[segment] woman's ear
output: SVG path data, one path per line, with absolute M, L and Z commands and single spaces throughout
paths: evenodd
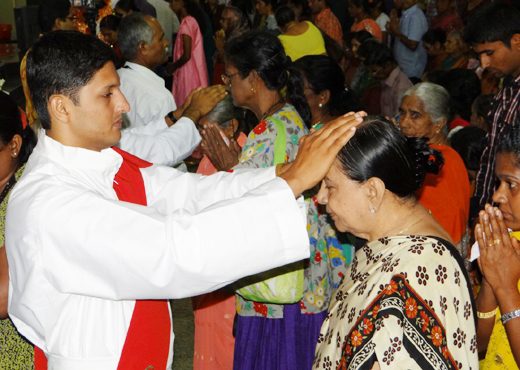
M 20 150 L 22 145 L 22 139 L 20 135 L 16 134 L 17 135 L 14 135 L 9 144 L 9 149 L 12 157 L 15 158 L 20 154 Z
M 328 90 L 323 90 L 323 91 L 319 93 L 320 99 L 320 104 L 321 102 L 324 106 L 325 105 L 329 102 L 330 98 L 330 91 Z
M 381 205 L 386 189 L 384 182 L 380 179 L 376 177 L 372 177 L 366 181 L 363 185 L 365 189 L 367 197 L 369 204 L 369 209 L 373 209 L 377 212 Z
M 249 74 L 248 79 L 251 85 L 251 89 L 255 94 L 258 87 L 259 83 L 261 79 L 256 70 L 252 70 Z
M 443 118 L 442 120 L 435 124 L 436 128 L 435 131 L 436 133 L 440 133 L 444 127 L 447 123 L 447 118 Z

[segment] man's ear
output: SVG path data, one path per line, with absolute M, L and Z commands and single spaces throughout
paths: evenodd
M 511 37 L 510 44 L 511 42 L 511 47 L 513 50 L 520 51 L 520 33 L 516 33 Z
M 137 52 L 144 56 L 146 56 L 147 55 L 149 50 L 148 49 L 149 47 L 147 43 L 143 41 L 140 41 L 138 45 L 138 48 Z
M 71 99 L 61 94 L 51 96 L 48 102 L 47 108 L 50 116 L 55 118 L 60 122 L 67 123 L 71 120 L 70 113 L 71 113 L 70 104 L 74 105 Z

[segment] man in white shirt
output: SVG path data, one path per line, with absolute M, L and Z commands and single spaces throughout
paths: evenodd
M 204 177 L 150 164 L 119 150 L 109 149 L 121 139 L 122 113 L 130 108 L 121 91 L 110 48 L 94 37 L 75 32 L 57 31 L 41 37 L 29 53 L 27 65 L 28 82 L 44 130 L 9 201 L 6 224 L 6 248 L 9 264 L 9 314 L 19 331 L 45 353 L 49 369 L 166 369 L 171 367 L 173 334 L 168 302 L 163 299 L 187 297 L 215 290 L 240 278 L 308 257 L 309 251 L 303 202 L 294 198 L 316 184 L 325 176 L 340 150 L 354 133 L 352 129 L 362 119 L 353 116 L 342 118 L 303 139 L 299 156 L 295 162 L 277 167 L 269 169 L 243 170 Z M 207 110 L 193 102 L 186 109 L 179 120 L 197 121 Z
M 148 0 L 149 3 L 154 6 L 157 12 L 157 21 L 161 24 L 163 31 L 164 29 L 165 36 L 169 44 L 173 46 L 173 41 L 172 36 L 178 32 L 180 24 L 179 20 L 177 16 L 170 7 L 168 2 L 164 0 Z M 168 49 L 168 56 L 171 57 L 173 52 L 173 47 Z
M 121 90 L 132 108 L 125 116 L 131 128 L 149 124 L 163 118 L 168 114 L 177 109 L 172 93 L 166 89 L 164 80 L 155 73 L 155 69 L 168 61 L 167 49 L 170 45 L 160 24 L 155 18 L 138 13 L 134 13 L 122 19 L 118 31 L 118 41 L 123 57 L 127 62 L 118 71 L 121 82 Z M 181 118 L 176 114 L 175 119 Z

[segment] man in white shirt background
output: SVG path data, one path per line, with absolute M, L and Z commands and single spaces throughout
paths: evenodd
M 167 49 L 170 45 L 160 24 L 155 18 L 138 13 L 134 13 L 122 19 L 118 31 L 118 41 L 123 57 L 127 62 L 118 71 L 121 82 L 121 90 L 130 104 L 131 110 L 125 115 L 130 127 L 141 126 L 165 117 L 168 113 L 175 111 L 177 107 L 171 92 L 165 88 L 164 79 L 157 75 L 154 71 L 168 60 Z M 176 119 L 181 118 L 176 115 Z
M 6 223 L 6 250 L 10 268 L 9 313 L 18 330 L 46 354 L 49 369 L 165 369 L 171 367 L 173 335 L 167 298 L 182 298 L 215 290 L 239 278 L 308 257 L 309 253 L 304 202 L 298 196 L 323 178 L 340 150 L 354 133 L 352 127 L 362 120 L 354 116 L 342 118 L 303 139 L 298 158 L 292 163 L 275 168 L 244 170 L 204 177 L 161 166 L 153 166 L 124 152 L 109 148 L 119 142 L 123 113 L 130 108 L 121 91 L 110 48 L 95 37 L 74 32 L 59 31 L 41 37 L 28 55 L 27 75 L 35 106 L 45 130 L 10 198 Z M 179 121 L 197 121 L 207 111 L 194 100 L 183 112 Z M 267 233 L 253 233 L 258 228 L 271 231 Z

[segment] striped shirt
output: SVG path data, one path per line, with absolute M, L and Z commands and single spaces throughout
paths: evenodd
M 520 125 L 520 75 L 505 85 L 494 98 L 493 109 L 490 113 L 492 120 L 492 127 L 486 138 L 487 142 L 480 161 L 480 165 L 475 184 L 475 192 L 472 201 L 472 206 L 471 217 L 476 217 L 479 210 L 483 209 L 486 203 L 491 203 L 493 194 L 496 188 L 496 180 L 494 171 L 497 147 L 501 137 L 508 126 L 515 126 Z

